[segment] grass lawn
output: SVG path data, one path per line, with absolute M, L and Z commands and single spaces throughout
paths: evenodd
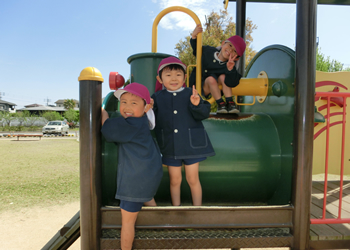
M 62 204 L 73 201 L 78 200 L 80 195 L 79 178 L 79 142 L 75 139 L 53 139 L 31 140 L 16 140 L 0 139 L 0 157 L 1 161 L 0 170 L 0 211 L 11 209 L 19 209 L 24 207 Z

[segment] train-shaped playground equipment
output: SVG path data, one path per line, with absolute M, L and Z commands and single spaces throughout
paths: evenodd
M 312 244 L 309 239 L 310 215 L 310 195 L 313 129 L 323 125 L 315 125 L 314 120 L 315 105 L 314 96 L 315 71 L 311 68 L 299 68 L 314 62 L 307 50 L 298 53 L 282 45 L 271 45 L 261 50 L 254 58 L 247 68 L 238 88 L 233 90 L 234 95 L 243 97 L 240 115 L 213 115 L 203 122 L 217 154 L 201 163 L 200 176 L 203 189 L 203 206 L 197 207 L 190 206 L 191 201 L 189 187 L 183 181 L 181 207 L 172 207 L 170 203 L 169 183 L 167 169 L 164 167 L 164 177 L 155 198 L 159 206 L 143 208 L 139 215 L 136 226 L 138 234 L 133 247 L 142 249 L 199 248 L 282 247 L 290 247 L 294 249 L 308 249 Z M 81 105 L 80 112 L 80 156 L 81 196 L 80 229 L 82 249 L 118 249 L 121 221 L 118 200 L 114 199 L 116 187 L 117 157 L 117 149 L 115 145 L 104 141 L 100 133 L 101 83 L 105 80 L 97 69 L 90 67 L 83 70 L 79 76 Z M 159 62 L 170 54 L 155 53 L 153 41 L 152 52 L 133 55 L 128 58 L 131 69 L 131 81 L 143 83 L 153 94 L 155 87 L 155 77 Z M 118 115 L 118 102 L 112 92 L 106 96 L 103 105 L 112 117 Z M 312 14 L 303 10 L 313 8 L 315 3 L 310 2 L 306 3 L 297 2 L 299 17 L 314 18 Z M 312 33 L 306 36 L 304 31 L 297 34 L 297 44 L 307 43 L 312 38 Z M 342 248 L 349 244 L 349 240 L 335 242 L 336 248 Z M 168 12 L 182 10 L 181 6 L 160 13 L 159 19 Z M 311 29 L 312 23 L 308 26 L 304 23 L 297 26 L 300 30 Z M 319 246 L 317 242 L 313 246 Z

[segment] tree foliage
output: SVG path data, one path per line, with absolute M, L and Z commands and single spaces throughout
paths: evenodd
M 229 16 L 227 11 L 222 11 L 222 9 L 219 13 L 212 11 L 206 19 L 206 23 L 203 25 L 202 44 L 211 46 L 216 47 L 221 45 L 222 41 L 224 41 L 231 36 L 236 35 L 236 23 L 232 21 L 234 19 Z M 187 65 L 194 65 L 196 61 L 192 53 L 192 49 L 190 44 L 190 40 L 191 36 L 186 36 L 184 40 L 181 39 L 176 45 L 175 50 L 176 55 Z M 253 42 L 252 33 L 258 27 L 248 18 L 246 22 L 246 43 L 247 45 L 245 53 L 245 65 L 246 67 L 257 52 L 251 48 L 251 43 Z
M 59 120 L 63 120 L 63 118 L 58 112 L 54 111 L 48 111 L 44 113 L 43 112 L 42 117 L 49 121 Z
M 76 104 L 74 100 L 75 99 L 66 99 L 63 104 L 64 108 L 68 110 L 70 109 L 74 109 L 74 108 Z
M 25 121 L 26 125 L 30 127 L 33 126 L 34 126 L 35 122 L 39 120 L 41 118 L 35 114 L 29 114 L 29 115 L 25 117 Z
M 320 48 L 317 48 L 316 53 L 316 70 L 326 72 L 331 72 L 342 71 L 343 69 L 343 64 L 340 62 L 336 60 L 332 59 L 330 59 L 330 56 L 327 57 L 322 53 Z M 344 70 L 346 71 L 350 71 L 350 69 L 348 68 Z
M 69 110 L 64 112 L 64 116 L 70 124 L 72 122 L 77 122 L 79 119 L 79 113 L 73 109 L 69 109 Z
M 2 121 L 2 125 L 4 122 L 6 126 L 10 126 L 12 121 L 16 119 L 16 113 L 2 112 L 1 111 L 2 115 L 1 113 Z

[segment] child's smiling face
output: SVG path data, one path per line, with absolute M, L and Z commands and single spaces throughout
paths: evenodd
M 120 96 L 120 111 L 121 115 L 125 118 L 130 117 L 141 117 L 144 115 L 145 111 L 145 101 L 140 97 L 135 95 L 128 92 L 126 92 Z
M 237 61 L 239 57 L 237 54 L 235 46 L 229 41 L 228 42 L 227 40 L 222 43 L 222 46 L 219 57 L 219 58 L 224 60 L 221 61 L 227 61 L 229 58 L 231 54 L 233 58 L 236 54 L 237 56 L 237 57 L 235 61 Z M 220 58 L 220 54 L 223 57 L 221 58 Z
M 164 85 L 166 89 L 170 91 L 174 91 L 180 89 L 183 85 L 185 81 L 186 76 L 182 70 L 178 69 L 174 69 L 164 68 L 161 73 L 161 78 L 157 77 L 158 81 Z

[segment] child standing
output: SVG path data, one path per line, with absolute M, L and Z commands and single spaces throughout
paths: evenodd
M 191 191 L 193 205 L 198 206 L 202 205 L 202 190 L 199 178 L 199 162 L 205 160 L 206 157 L 215 155 L 215 153 L 208 136 L 201 121 L 209 117 L 210 109 L 211 105 L 206 101 L 202 100 L 193 85 L 193 89 L 185 87 L 183 87 L 186 77 L 186 66 L 178 59 L 174 57 L 169 57 L 162 60 L 158 68 L 157 80 L 164 85 L 165 89 L 159 91 L 152 95 L 156 120 L 155 134 L 162 154 L 162 163 L 168 166 L 170 181 L 170 192 L 173 206 L 178 206 L 181 204 L 180 195 L 180 188 L 182 180 L 181 165 L 185 164 L 186 179 L 190 187 Z
M 235 35 L 222 42 L 221 47 L 217 48 L 209 46 L 202 46 L 202 92 L 205 96 L 212 95 L 216 101 L 218 108 L 216 113 L 240 113 L 233 100 L 231 88 L 236 87 L 239 83 L 241 76 L 237 71 L 235 67 L 235 64 L 244 53 L 246 45 L 243 39 L 239 36 Z M 203 30 L 200 24 L 198 24 L 192 34 L 190 41 L 193 51 L 193 55 L 196 55 L 196 40 L 198 33 L 202 32 Z M 194 69 L 190 77 L 190 85 L 195 84 L 195 71 Z M 222 91 L 226 100 L 226 104 L 222 98 L 222 96 L 218 85 L 222 85 Z
M 156 204 L 153 198 L 160 183 L 163 173 L 160 152 L 151 134 L 149 125 L 148 117 L 145 113 L 149 111 L 153 112 L 151 108 L 151 99 L 148 89 L 143 85 L 136 83 L 131 83 L 124 88 L 117 90 L 114 94 L 119 100 L 121 117 L 113 118 L 109 118 L 108 113 L 102 108 L 102 133 L 108 142 L 116 142 L 118 147 L 117 191 L 115 198 L 120 200 L 120 205 L 122 218 L 121 239 L 121 249 L 124 250 L 132 249 L 132 245 L 134 238 L 135 229 L 134 229 L 137 216 L 143 204 L 148 205 L 155 206 Z

